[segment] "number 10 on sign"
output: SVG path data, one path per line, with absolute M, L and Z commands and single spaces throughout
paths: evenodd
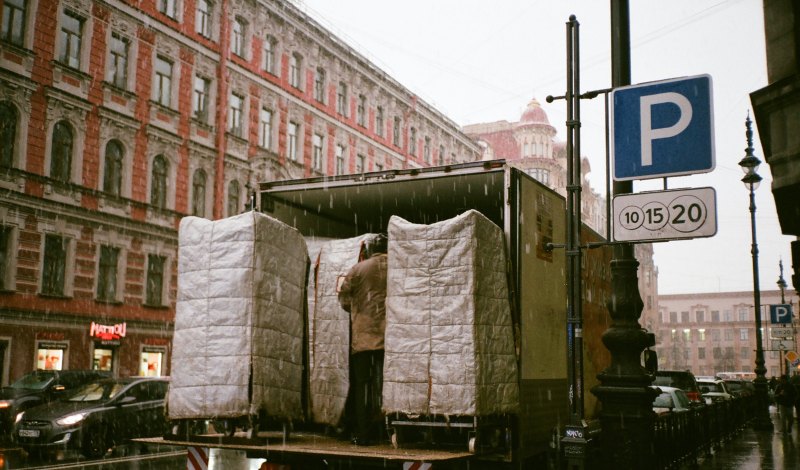
M 716 234 L 716 200 L 714 188 L 695 188 L 679 190 L 659 191 L 619 195 L 613 199 L 614 225 L 614 240 L 619 241 L 639 241 L 709 237 Z

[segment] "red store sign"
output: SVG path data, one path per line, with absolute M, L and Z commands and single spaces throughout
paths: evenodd
M 126 336 L 126 323 L 122 323 L 113 325 L 104 325 L 92 322 L 90 328 L 90 336 L 104 341 L 113 340 L 118 340 Z

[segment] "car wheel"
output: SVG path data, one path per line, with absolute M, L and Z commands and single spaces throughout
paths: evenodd
M 88 428 L 83 437 L 81 453 L 88 458 L 99 458 L 106 454 L 110 445 L 109 440 L 104 429 L 98 426 Z

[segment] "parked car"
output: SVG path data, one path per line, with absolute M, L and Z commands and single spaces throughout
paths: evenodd
M 653 410 L 659 415 L 672 412 L 686 412 L 692 407 L 692 403 L 684 391 L 678 388 L 666 386 L 652 386 L 652 388 L 660 389 L 661 393 L 654 399 L 653 406 Z
M 63 398 L 85 383 L 104 377 L 111 376 L 108 372 L 92 370 L 37 370 L 24 375 L 9 386 L 0 389 L 0 436 L 11 437 L 15 418 L 17 414 L 29 408 Z
M 727 386 L 729 393 L 735 397 L 749 397 L 755 395 L 755 390 L 752 381 L 744 379 L 724 379 L 724 381 Z
M 164 409 L 164 401 L 169 382 L 167 378 L 130 377 L 114 379 L 110 378 L 98 380 L 85 385 L 64 400 L 57 401 L 30 409 L 18 415 L 15 430 L 15 437 L 19 445 L 29 453 L 47 454 L 51 451 L 70 448 L 78 450 L 89 459 L 103 456 L 112 447 L 129 439 L 139 437 L 151 437 L 163 435 L 167 425 Z
M 704 403 L 695 377 L 691 371 L 685 370 L 658 370 L 655 375 L 655 379 L 652 385 L 661 386 L 675 387 L 683 390 L 691 401 L 697 403 Z
M 696 382 L 700 389 L 702 396 L 708 404 L 715 402 L 722 401 L 731 400 L 733 396 L 728 391 L 726 383 L 722 380 L 716 379 L 718 380 L 700 380 Z

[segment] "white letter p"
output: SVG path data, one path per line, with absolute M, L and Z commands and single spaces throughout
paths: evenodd
M 686 129 L 691 121 L 692 115 L 692 106 L 688 99 L 683 95 L 673 92 L 667 92 L 658 94 L 642 96 L 640 100 L 641 142 L 641 162 L 642 166 L 647 166 L 652 165 L 652 140 L 661 139 L 673 137 L 679 134 Z M 680 117 L 676 123 L 669 127 L 652 129 L 651 110 L 653 105 L 666 103 L 672 103 L 678 106 L 680 113 Z

